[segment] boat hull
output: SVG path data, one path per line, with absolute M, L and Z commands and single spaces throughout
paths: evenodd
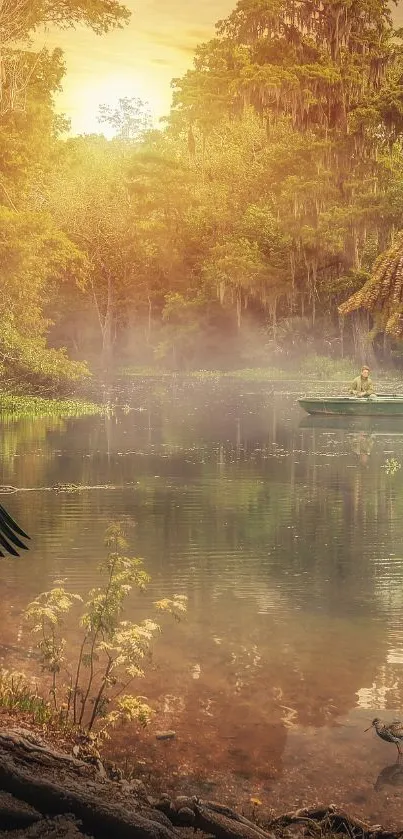
M 312 415 L 366 416 L 387 417 L 403 417 L 403 397 L 386 397 L 365 398 L 343 397 L 312 397 L 302 398 L 298 400 L 299 405 L 308 413 Z

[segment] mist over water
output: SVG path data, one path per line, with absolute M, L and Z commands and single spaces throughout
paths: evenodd
M 31 599 L 62 576 L 68 588 L 83 595 L 99 580 L 97 565 L 104 554 L 103 533 L 110 520 L 125 520 L 133 553 L 143 557 L 152 581 L 146 593 L 130 602 L 128 613 L 131 619 L 149 617 L 155 599 L 177 593 L 189 595 L 188 618 L 178 626 L 164 619 L 162 636 L 156 641 L 152 666 L 139 688 L 158 712 L 154 723 L 143 733 L 127 727 L 113 737 L 115 755 L 129 754 L 139 778 L 151 772 L 162 787 L 195 793 L 231 803 L 257 796 L 265 806 L 280 810 L 324 800 L 348 807 L 369 820 L 394 826 L 403 815 L 400 792 L 403 776 L 395 767 L 396 748 L 363 731 L 376 714 L 389 721 L 403 714 L 403 468 L 391 473 L 387 461 L 403 462 L 403 427 L 400 421 L 310 419 L 297 407 L 295 385 L 216 380 L 200 382 L 168 379 L 117 386 L 113 396 L 121 407 L 114 416 L 63 420 L 51 418 L 5 422 L 1 428 L 0 483 L 20 489 L 0 499 L 33 538 L 31 550 L 19 560 L 6 559 L 0 564 L 2 664 L 39 675 L 29 633 L 22 628 L 21 611 Z M 58 492 L 49 488 L 60 482 L 88 486 L 77 492 Z M 168 729 L 176 730 L 176 740 L 164 743 L 155 740 L 155 732 Z M 73 623 L 66 628 L 71 651 L 76 650 L 77 629 Z

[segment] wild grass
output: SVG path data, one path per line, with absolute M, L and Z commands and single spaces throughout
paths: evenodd
M 17 672 L 0 669 L 0 708 L 12 713 L 28 714 L 34 723 L 42 725 L 49 723 L 52 716 L 52 712 L 50 706 L 38 692 L 36 686 L 34 687 L 28 682 L 23 674 Z
M 360 365 L 350 359 L 335 359 L 325 356 L 311 355 L 306 357 L 299 363 L 288 363 L 283 367 L 272 366 L 251 368 L 244 368 L 233 370 L 209 370 L 203 369 L 186 372 L 173 372 L 163 371 L 156 368 L 127 367 L 118 371 L 121 376 L 133 378 L 166 378 L 206 380 L 233 379 L 248 381 L 270 381 L 315 380 L 348 381 L 358 374 Z

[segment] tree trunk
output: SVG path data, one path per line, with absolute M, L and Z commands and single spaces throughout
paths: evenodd
M 112 282 L 110 276 L 108 276 L 107 294 L 106 309 L 102 329 L 102 351 L 101 355 L 103 367 L 108 368 L 110 367 L 112 359 L 113 337 L 113 311 L 112 288 Z
M 344 358 L 344 320 L 343 316 L 339 316 L 339 325 L 340 343 L 340 347 L 341 357 Z
M 147 343 L 150 343 L 151 338 L 152 320 L 152 301 L 150 297 L 150 295 L 148 295 L 148 314 L 147 335 Z
M 236 304 L 237 320 L 237 324 L 239 330 L 241 327 L 241 319 L 242 299 L 241 292 L 239 288 L 237 288 L 236 293 Z
M 366 315 L 358 311 L 353 313 L 353 333 L 355 352 L 355 356 L 360 363 L 366 363 L 373 367 L 375 363 L 375 356 L 372 341 L 369 337 L 367 320 Z

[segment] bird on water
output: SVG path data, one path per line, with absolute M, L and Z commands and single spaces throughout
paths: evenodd
M 0 507 L 0 557 L 4 558 L 7 552 L 13 556 L 20 556 L 16 549 L 17 547 L 23 550 L 28 550 L 27 546 L 23 543 L 19 537 L 21 537 L 29 540 L 30 538 L 19 526 L 1 504 Z M 6 552 L 5 554 L 2 549 Z
M 395 744 L 397 748 L 399 756 L 403 754 L 403 753 L 400 747 L 400 743 L 403 739 L 403 722 L 399 721 L 394 721 L 387 724 L 378 718 L 374 718 L 370 727 L 364 731 L 368 731 L 373 727 L 374 727 L 378 736 L 384 740 Z

